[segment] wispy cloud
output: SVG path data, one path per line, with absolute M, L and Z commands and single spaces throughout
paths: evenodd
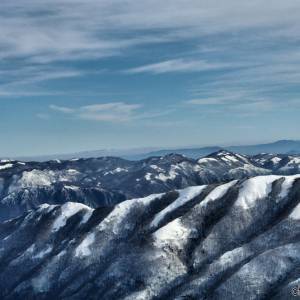
M 284 111 L 300 107 L 300 102 L 299 98 L 287 97 L 283 102 L 282 95 L 278 96 L 268 95 L 265 90 L 259 90 L 255 91 L 254 87 L 244 88 L 241 91 L 232 89 L 222 85 L 217 88 L 210 88 L 210 93 L 205 93 L 200 97 L 184 101 L 183 104 L 185 108 L 194 110 L 197 106 L 203 113 L 224 114 L 236 115 L 234 116 L 238 117 L 251 116 L 263 114 L 280 110 L 280 111 Z
M 129 104 L 122 102 L 111 102 L 113 103 L 95 104 L 91 105 L 83 106 L 76 108 L 66 107 L 54 105 L 50 105 L 50 109 L 56 111 L 66 114 L 71 115 L 74 117 L 85 120 L 97 121 L 104 122 L 126 122 L 134 119 L 139 117 L 138 110 L 142 106 L 138 104 Z
M 42 113 L 38 113 L 37 112 L 36 117 L 43 120 L 49 120 L 50 118 L 49 114 Z
M 58 92 L 52 91 L 42 90 L 38 88 L 38 84 L 44 81 L 55 80 L 59 80 L 67 78 L 73 78 L 83 76 L 85 73 L 81 70 L 76 70 L 71 68 L 67 68 L 46 66 L 38 66 L 29 66 L 19 67 L 15 69 L 13 68 L 3 68 L 0 72 L 0 97 L 12 97 L 35 96 L 54 95 Z
M 142 73 L 159 74 L 195 72 L 203 72 L 225 69 L 229 71 L 237 66 L 243 65 L 254 66 L 258 61 L 263 65 L 252 69 L 253 80 L 265 81 L 281 77 L 282 83 L 289 81 L 297 82 L 299 78 L 297 71 L 291 69 L 282 74 L 268 72 L 269 78 L 262 73 L 272 64 L 276 67 L 278 60 L 267 58 L 278 51 L 282 52 L 280 58 L 287 65 L 292 65 L 297 55 L 290 56 L 288 52 L 291 43 L 293 48 L 297 42 L 300 25 L 299 12 L 300 2 L 291 0 L 273 0 L 271 4 L 256 0 L 245 3 L 237 0 L 218 1 L 192 0 L 183 1 L 179 0 L 168 1 L 150 0 L 139 1 L 133 0 L 121 1 L 97 0 L 53 0 L 45 5 L 41 1 L 35 0 L 12 1 L 5 0 L 1 1 L 0 21 L 0 66 L 3 71 L 0 74 L 0 94 L 8 96 L 28 92 L 28 88 L 14 89 L 20 85 L 35 86 L 44 81 L 82 76 L 89 74 L 87 69 L 84 73 L 82 66 L 74 65 L 72 69 L 62 68 L 61 63 L 73 64 L 73 61 L 111 58 L 115 56 L 135 56 L 140 48 L 149 45 L 148 49 L 158 44 L 171 43 L 179 46 L 163 51 L 151 60 L 155 63 L 147 64 L 140 59 L 140 65 L 122 73 Z M 218 78 L 231 83 L 236 79 L 250 78 L 251 71 L 245 70 L 234 77 L 231 73 L 228 77 Z M 14 88 L 1 86 L 8 83 L 14 84 Z M 217 51 L 225 47 L 227 51 Z
M 97 58 L 123 54 L 128 48 L 146 44 L 193 39 L 210 35 L 238 33 L 245 30 L 256 29 L 260 30 L 257 38 L 261 39 L 262 35 L 287 37 L 296 36 L 300 26 L 299 16 L 298 12 L 300 5 L 297 1 L 288 0 L 284 2 L 277 0 L 272 0 L 272 5 L 262 4 L 260 0 L 256 0 L 247 3 L 236 0 L 229 0 L 223 3 L 219 1 L 177 0 L 170 1 L 148 0 L 141 1 L 129 0 L 125 2 L 120 0 L 114 1 L 104 0 L 100 1 L 92 0 L 83 1 L 75 0 L 55 0 L 48 3 L 46 8 L 44 4 L 37 0 L 11 1 L 4 0 L 1 4 L 0 20 L 1 34 L 0 32 L 1 58 L 24 58 L 28 61 L 44 63 L 64 60 Z
M 140 73 L 148 73 L 159 74 L 173 72 L 197 72 L 213 70 L 224 69 L 234 67 L 230 64 L 224 63 L 212 63 L 202 60 L 198 60 L 176 59 L 172 59 L 174 60 L 169 60 L 157 63 L 142 66 L 130 69 L 125 72 L 133 74 Z
M 61 106 L 55 105 L 51 105 L 48 107 L 52 110 L 58 111 L 58 112 L 70 114 L 75 112 L 76 110 L 72 108 Z

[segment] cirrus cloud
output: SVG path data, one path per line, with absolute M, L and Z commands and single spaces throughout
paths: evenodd
M 67 107 L 55 105 L 50 105 L 50 109 L 62 113 L 67 114 L 80 119 L 86 120 L 106 122 L 124 122 L 132 120 L 138 116 L 137 112 L 142 106 L 138 104 L 129 104 L 122 102 L 112 102 L 110 103 L 96 104 L 83 106 L 76 108 Z

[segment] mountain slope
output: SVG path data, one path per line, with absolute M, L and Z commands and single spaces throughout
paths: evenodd
M 285 177 L 270 175 L 216 185 L 192 187 L 182 190 L 130 200 L 121 203 L 112 209 L 103 208 L 93 209 L 78 203 L 67 203 L 62 206 L 44 205 L 18 218 L 0 224 L 0 299 L 144 299 L 288 299 L 291 289 L 296 286 L 300 278 L 300 175 Z

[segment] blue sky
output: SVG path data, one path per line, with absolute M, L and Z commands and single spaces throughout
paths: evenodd
M 300 2 L 291 0 L 281 1 L 196 0 L 148 1 L 125 0 L 121 1 L 93 0 L 53 0 L 46 3 L 39 0 L 2 0 L 0 14 L 0 155 L 5 156 L 46 154 L 110 148 L 159 147 L 242 144 L 271 141 L 278 139 L 299 139 L 300 85 Z

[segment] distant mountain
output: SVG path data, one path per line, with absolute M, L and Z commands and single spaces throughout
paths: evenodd
M 174 153 L 177 154 L 183 155 L 190 158 L 197 159 L 209 155 L 209 154 L 223 149 L 234 152 L 247 155 L 254 155 L 262 153 L 287 154 L 300 154 L 300 141 L 286 140 L 283 140 L 272 143 L 254 145 L 236 146 L 223 146 L 200 147 L 167 149 L 149 148 L 117 149 L 109 149 L 62 154 L 58 154 L 27 157 L 14 157 L 13 160 L 28 161 L 46 161 L 58 159 L 63 160 L 68 160 L 74 158 L 94 158 L 108 156 L 112 156 L 119 157 L 130 160 L 139 160 L 154 156 L 162 156 Z
M 253 155 L 266 152 L 264 153 L 285 154 L 300 154 L 300 141 L 286 140 L 282 140 L 273 143 L 263 144 L 244 146 L 235 146 L 227 147 L 228 150 L 239 153 L 249 155 Z
M 139 157 L 157 156 L 170 154 L 171 153 L 175 153 L 183 155 L 192 158 L 196 159 L 207 155 L 211 153 L 222 149 L 246 155 L 254 155 L 262 153 L 287 154 L 300 154 L 300 141 L 286 140 L 282 140 L 273 143 L 239 146 L 230 146 L 218 147 L 220 146 L 210 147 L 197 148 L 181 149 L 182 148 L 176 149 L 153 151 L 145 154 L 139 155 Z
M 59 159 L 62 160 L 69 160 L 75 158 L 93 158 L 109 156 L 112 157 L 112 156 L 133 159 L 141 158 L 145 158 L 144 153 L 148 153 L 158 149 L 159 148 L 150 147 L 146 148 L 142 148 L 122 149 L 107 149 L 87 151 L 76 152 L 72 153 L 56 154 L 47 155 L 29 156 L 25 156 L 13 157 L 12 159 L 16 160 L 25 161 L 40 161 L 40 162 Z M 10 159 L 12 158 L 7 158 Z
M 191 148 L 175 149 L 154 151 L 134 156 L 133 158 L 138 158 L 142 159 L 147 157 L 158 156 L 163 156 L 174 153 L 177 154 L 183 155 L 187 157 L 195 159 L 206 156 L 214 152 L 216 152 L 223 149 L 223 148 L 216 146 L 214 147 L 193 148 Z
M 293 299 L 292 291 L 298 292 L 300 273 L 300 175 L 288 177 L 270 175 L 216 185 L 199 186 L 126 201 L 114 207 L 93 209 L 81 204 L 69 202 L 63 205 L 42 205 L 17 218 L 0 224 L 0 299 L 99 299 L 103 300 L 206 299 L 222 300 L 227 299 Z
M 280 174 L 287 175 L 300 173 L 300 156 L 262 154 L 255 156 L 247 156 L 233 153 L 225 150 L 221 150 L 198 160 L 191 159 L 178 154 L 171 154 L 159 157 L 152 157 L 138 161 L 131 161 L 114 157 L 108 157 L 84 159 L 58 160 L 43 162 L 0 161 L 0 220 L 11 218 L 19 215 L 23 212 L 44 203 L 53 204 L 62 204 L 68 201 L 79 202 L 92 207 L 110 207 L 127 199 L 142 197 L 155 193 L 161 193 L 192 186 L 225 182 L 235 179 L 241 179 L 264 174 Z

